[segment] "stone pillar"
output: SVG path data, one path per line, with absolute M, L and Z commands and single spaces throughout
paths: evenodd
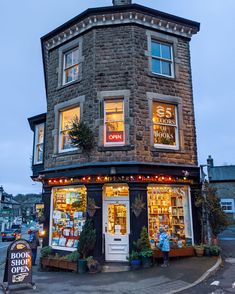
M 103 221 L 102 220 L 103 216 L 103 212 L 102 201 L 103 203 L 102 192 L 103 184 L 102 184 L 96 183 L 98 184 L 86 184 L 87 192 L 87 199 L 91 198 L 95 200 L 96 206 L 100 207 L 100 208 L 96 210 L 95 214 L 92 218 L 96 231 L 96 243 L 94 251 L 94 257 L 98 259 L 99 260 L 103 259 L 104 255 L 103 248 L 104 245 L 102 225 Z
M 135 241 L 140 237 L 140 233 L 143 226 L 149 227 L 148 226 L 148 219 L 147 198 L 147 183 L 129 183 L 130 206 L 130 239 L 129 237 L 130 245 L 130 250 L 131 252 L 132 248 L 133 241 Z M 138 195 L 142 196 L 143 200 L 145 203 L 145 210 L 142 210 L 141 214 L 137 218 L 131 208 L 133 203 L 135 199 Z
M 45 219 L 43 225 L 44 225 L 44 229 L 46 232 L 46 234 L 44 238 L 43 239 L 43 246 L 47 246 L 49 245 L 49 241 L 50 225 L 50 218 L 51 204 L 51 200 L 52 194 L 51 196 L 52 187 L 44 187 L 42 195 L 42 200 L 44 204 L 44 217 Z

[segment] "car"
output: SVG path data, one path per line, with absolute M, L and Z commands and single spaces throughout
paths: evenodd
M 19 238 L 20 233 L 19 233 L 17 229 L 5 229 L 5 231 L 1 233 L 2 238 L 2 242 L 9 241 L 14 241 Z
M 14 229 L 18 231 L 18 233 L 21 233 L 21 228 L 23 227 L 19 224 L 13 224 L 11 228 L 12 229 Z

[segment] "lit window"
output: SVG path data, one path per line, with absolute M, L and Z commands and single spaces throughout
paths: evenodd
M 36 125 L 35 130 L 35 140 L 34 157 L 34 164 L 39 164 L 43 162 L 43 158 L 44 140 L 44 124 L 39 124 L 41 125 Z
M 105 110 L 104 125 L 105 129 L 104 136 L 104 144 L 107 145 L 124 145 L 125 140 L 124 137 L 124 108 L 123 110 L 124 105 L 123 100 L 115 100 L 111 99 L 113 100 L 106 100 L 105 103 Z
M 61 249 L 62 246 L 66 250 L 76 250 L 78 246 L 78 241 L 83 227 L 86 219 L 86 188 L 83 186 L 76 186 L 78 187 L 60 188 L 53 189 L 52 206 L 51 232 L 50 245 L 56 248 Z
M 172 50 L 172 46 L 168 44 L 160 43 L 161 42 L 152 41 L 151 44 L 152 67 L 152 72 L 158 74 L 165 76 L 173 77 L 173 63 Z
M 233 206 L 234 200 L 232 199 L 221 199 L 221 207 L 224 211 L 230 213 L 228 212 L 233 213 L 234 209 L 234 204 Z
M 64 59 L 63 78 L 63 84 L 65 84 L 78 80 L 80 76 L 79 54 L 79 47 L 77 47 L 65 53 L 64 54 Z
M 77 149 L 71 144 L 71 140 L 69 136 L 69 132 L 72 128 L 72 124 L 74 120 L 80 120 L 80 107 L 76 107 L 76 108 L 69 109 L 67 110 L 61 111 L 60 116 L 60 131 L 59 148 L 60 152 L 73 150 Z
M 171 104 L 164 103 L 158 102 L 153 102 L 153 110 L 152 114 L 153 126 L 153 133 L 154 147 L 160 148 L 177 149 L 178 149 L 178 138 L 177 115 L 177 108 L 175 105 Z

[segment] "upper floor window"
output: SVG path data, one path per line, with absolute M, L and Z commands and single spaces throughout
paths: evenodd
M 125 144 L 124 123 L 124 103 L 123 99 L 113 99 L 109 100 L 105 100 L 104 103 L 104 145 L 109 145 L 107 146 L 114 145 L 123 145 Z
M 34 164 L 39 164 L 43 162 L 43 158 L 44 142 L 44 124 L 40 124 L 35 126 L 35 139 L 34 156 Z
M 234 200 L 232 199 L 221 199 L 221 207 L 225 212 L 229 213 L 233 213 L 234 211 Z
M 59 141 L 59 151 L 62 152 L 74 150 L 77 149 L 71 144 L 71 140 L 69 136 L 69 130 L 73 129 L 72 128 L 72 124 L 74 120 L 80 120 L 80 107 L 60 111 L 60 122 Z
M 151 41 L 151 46 L 152 66 L 152 72 L 161 75 L 165 76 L 172 77 L 174 76 L 173 69 L 173 52 L 172 45 L 155 41 Z
M 80 78 L 80 74 L 79 55 L 79 47 L 72 48 L 74 49 L 64 52 L 63 59 L 63 84 L 67 84 L 74 81 L 78 80 Z
M 154 147 L 160 148 L 173 149 L 178 149 L 178 133 L 177 110 L 177 106 L 173 104 L 171 104 L 160 102 L 154 101 L 153 104 L 152 110 L 153 132 Z

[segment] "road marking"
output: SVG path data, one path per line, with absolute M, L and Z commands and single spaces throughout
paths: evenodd
M 235 287 L 235 281 L 232 285 L 233 290 Z
M 221 281 L 215 281 L 210 284 L 212 286 L 219 286 L 220 282 Z

